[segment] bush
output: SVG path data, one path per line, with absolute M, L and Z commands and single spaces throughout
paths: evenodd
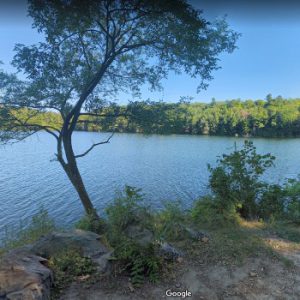
M 260 218 L 261 218 L 268 221 L 280 219 L 284 217 L 285 203 L 285 193 L 281 186 L 275 184 L 273 185 L 268 185 L 262 195 L 261 201 L 259 202 L 258 206 L 259 214 Z
M 184 224 L 188 222 L 186 213 L 182 206 L 181 201 L 176 201 L 172 202 L 164 202 L 164 208 L 155 215 L 155 228 L 157 239 L 162 240 L 166 240 L 170 241 L 175 240 L 184 239 L 186 235 L 184 228 Z
M 79 220 L 75 225 L 75 228 L 83 230 L 95 232 L 95 233 L 99 234 L 103 233 L 105 226 L 106 226 L 104 220 L 95 220 L 95 218 L 91 215 L 87 215 L 87 214 Z
M 191 217 L 194 222 L 199 225 L 211 227 L 219 227 L 235 225 L 238 223 L 239 217 L 236 212 L 236 208 L 231 202 L 225 203 L 225 207 L 223 201 L 218 198 L 215 198 L 211 196 L 206 196 L 201 198 L 194 202 L 191 212 Z
M 260 176 L 264 173 L 266 169 L 273 165 L 273 160 L 276 158 L 270 154 L 261 155 L 257 153 L 252 141 L 245 141 L 242 150 L 236 150 L 230 154 L 223 154 L 221 159 L 218 160 L 218 165 L 214 168 L 208 165 L 209 170 L 211 173 L 209 180 L 209 184 L 212 191 L 219 204 L 224 210 L 228 209 L 230 211 L 234 206 L 243 218 L 254 219 L 258 217 L 258 204 L 266 184 L 259 180 Z
M 259 210 L 260 216 L 264 219 L 269 221 L 273 220 L 292 221 L 290 222 L 300 223 L 300 184 L 299 180 L 295 179 L 289 179 L 284 186 L 274 185 L 270 185 L 266 188 L 261 200 L 259 204 Z
M 299 177 L 297 181 L 297 179 L 292 179 L 288 180 L 288 181 L 284 188 L 285 196 L 285 204 L 286 218 L 291 221 L 296 223 L 300 223 L 300 182 Z
M 117 237 L 118 233 L 122 236 L 124 236 L 124 230 L 130 225 L 138 224 L 148 229 L 153 230 L 153 216 L 150 207 L 145 204 L 143 196 L 140 189 L 139 189 L 126 185 L 124 193 L 119 193 L 118 197 L 114 199 L 114 201 L 106 207 L 107 221 L 108 229 L 112 237 Z
M 132 279 L 132 283 L 136 286 L 140 285 L 146 276 L 153 281 L 157 280 L 162 262 L 161 258 L 157 255 L 156 246 L 154 242 L 149 242 L 147 245 L 143 246 L 136 240 L 126 235 L 126 230 L 131 225 L 137 225 L 139 228 L 148 230 L 153 233 L 154 229 L 153 215 L 149 207 L 145 205 L 140 189 L 138 189 L 128 186 L 125 187 L 125 192 L 119 195 L 106 209 L 107 217 L 107 239 L 114 248 L 114 253 L 116 257 L 130 274 Z
M 68 250 L 60 254 L 50 258 L 48 262 L 48 266 L 53 270 L 54 276 L 54 293 L 56 297 L 61 290 L 62 290 L 73 281 L 76 277 L 80 276 L 89 275 L 95 272 L 96 269 L 91 259 L 83 257 L 75 250 Z

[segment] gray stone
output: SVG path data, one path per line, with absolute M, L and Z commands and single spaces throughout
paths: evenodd
M 70 249 L 77 250 L 82 256 L 90 258 L 95 263 L 98 272 L 105 273 L 110 272 L 110 259 L 112 252 L 100 241 L 102 237 L 89 231 L 77 230 L 66 232 L 53 232 L 41 238 L 33 244 L 22 247 L 9 252 L 1 258 L 0 267 L 0 299 L 11 300 L 46 300 L 50 299 L 50 288 L 53 282 L 53 275 L 51 270 L 46 267 L 47 263 L 47 258 L 54 256 Z
M 113 251 L 103 254 L 97 257 L 98 256 L 93 256 L 93 261 L 96 265 L 97 269 L 97 272 L 104 274 L 110 274 L 111 272 L 111 264 L 110 260 L 112 256 Z
M 95 233 L 87 231 L 76 229 L 76 230 L 65 232 L 54 232 L 47 235 L 41 238 L 35 243 L 31 246 L 31 251 L 37 255 L 48 258 L 55 255 L 60 253 L 66 250 L 77 250 L 82 256 L 90 258 L 98 257 L 109 252 L 109 250 L 105 247 L 101 241 L 101 236 Z
M 130 225 L 126 228 L 125 233 L 126 235 L 133 240 L 142 247 L 146 247 L 150 245 L 150 244 L 154 242 L 154 237 L 153 233 L 149 230 L 139 225 Z
M 169 260 L 173 260 L 173 261 L 180 257 L 184 256 L 183 252 L 180 251 L 166 242 L 161 242 L 160 244 L 159 242 L 159 247 L 158 254 L 164 258 L 164 259 Z
M 0 267 L 0 299 L 15 300 L 43 300 L 50 299 L 50 290 L 53 280 L 53 276 L 52 271 L 47 268 L 44 264 L 46 264 L 47 260 L 41 257 L 29 253 L 27 249 L 21 248 L 19 249 L 10 251 L 1 258 Z
M 196 240 L 200 240 L 205 239 L 209 240 L 209 235 L 205 232 L 201 232 L 193 229 L 189 227 L 184 227 L 185 232 L 186 232 L 191 239 Z

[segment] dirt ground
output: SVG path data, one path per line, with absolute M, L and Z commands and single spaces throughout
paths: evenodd
M 245 259 L 242 264 L 229 264 L 223 261 L 208 262 L 200 256 L 186 256 L 177 262 L 168 270 L 164 272 L 161 281 L 156 284 L 145 283 L 141 288 L 133 288 L 128 278 L 119 276 L 115 277 L 105 277 L 97 278 L 94 283 L 89 280 L 84 281 L 82 278 L 75 282 L 61 295 L 60 300 L 129 300 L 148 299 L 146 300 L 159 299 L 181 299 L 184 297 L 170 297 L 166 296 L 166 290 L 177 291 L 187 291 L 191 292 L 191 296 L 185 299 L 230 300 L 268 300 L 292 299 L 295 300 L 300 300 L 300 252 L 299 247 L 295 248 L 292 242 L 275 237 L 267 237 L 264 241 L 268 244 L 279 254 L 288 259 L 286 260 L 276 256 L 259 254 Z

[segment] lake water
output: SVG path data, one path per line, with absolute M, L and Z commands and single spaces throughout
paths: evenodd
M 165 136 L 157 135 L 145 136 L 137 134 L 115 134 L 110 143 L 97 147 L 85 157 L 78 159 L 79 167 L 91 198 L 97 209 L 101 211 L 114 197 L 117 190 L 122 190 L 125 184 L 142 188 L 146 198 L 156 208 L 161 207 L 162 201 L 181 199 L 186 206 L 190 205 L 194 199 L 208 192 L 208 176 L 207 163 L 214 164 L 219 154 L 232 152 L 235 140 L 238 146 L 243 143 L 243 138 L 173 135 Z M 30 218 L 42 206 L 46 208 L 59 225 L 67 226 L 73 224 L 84 212 L 77 195 L 67 178 L 58 162 L 53 161 L 55 150 L 55 140 L 45 132 L 29 138 L 24 142 L 0 148 L 0 235 L 6 225 L 17 225 L 20 219 Z M 300 139 L 272 139 L 254 138 L 254 142 L 260 154 L 270 152 L 277 157 L 274 168 L 270 169 L 265 175 L 265 180 L 276 183 L 281 182 L 286 178 L 295 178 L 300 171 Z M 104 139 L 109 134 L 97 133 L 75 132 L 74 137 L 74 143 L 77 154 L 83 151 L 92 143 Z

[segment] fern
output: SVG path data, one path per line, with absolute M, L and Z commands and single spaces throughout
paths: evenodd
M 159 274 L 160 264 L 161 262 L 155 257 L 150 257 L 148 261 L 147 262 L 148 272 L 149 280 L 154 283 L 158 282 L 159 278 Z
M 136 257 L 134 261 L 133 262 L 131 269 L 131 276 L 132 284 L 136 287 L 137 287 L 141 286 L 144 282 L 144 267 L 145 269 L 143 258 L 141 257 Z

